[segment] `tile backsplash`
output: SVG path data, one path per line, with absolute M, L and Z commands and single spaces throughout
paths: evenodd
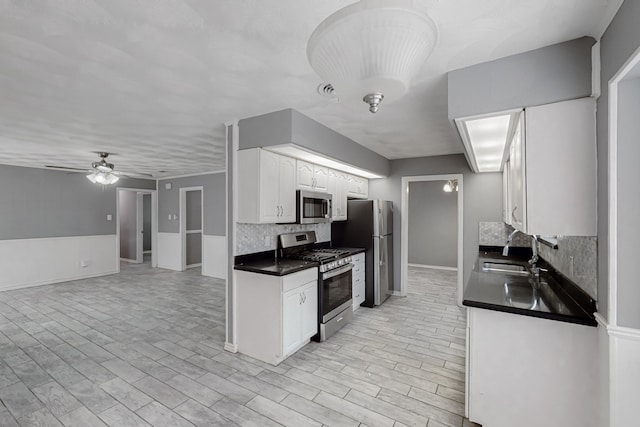
M 538 243 L 539 255 L 561 273 L 574 282 L 582 289 L 593 298 L 597 300 L 597 237 L 557 236 L 558 248 L 553 249 L 543 244 Z M 514 228 L 502 222 L 479 222 L 479 244 L 487 246 L 504 246 L 508 236 Z M 522 233 L 518 232 L 512 242 L 511 247 L 531 247 L 531 237 Z
M 557 250 L 541 244 L 539 246 L 539 255 L 560 272 L 574 282 L 582 289 L 593 298 L 597 301 L 597 237 L 567 236 L 557 236 L 558 246 Z
M 317 224 L 259 224 L 237 223 L 236 228 L 236 251 L 235 255 L 241 255 L 277 249 L 277 238 L 278 234 L 311 230 L 316 231 L 317 242 L 327 242 L 331 240 L 331 223 Z
M 502 222 L 479 222 L 479 245 L 490 246 L 504 246 L 509 235 L 514 229 L 510 226 Z M 512 247 L 531 247 L 531 237 L 525 234 L 518 232 L 514 237 L 510 245 Z

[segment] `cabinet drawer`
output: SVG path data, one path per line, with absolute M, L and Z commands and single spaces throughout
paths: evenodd
M 364 285 L 365 280 L 364 273 L 365 272 L 358 274 L 354 274 L 352 279 L 354 287 L 360 284 Z
M 282 292 L 287 292 L 298 287 L 306 284 L 312 281 L 317 281 L 318 275 L 318 271 L 317 267 L 313 267 L 303 271 L 284 276 L 282 280 Z

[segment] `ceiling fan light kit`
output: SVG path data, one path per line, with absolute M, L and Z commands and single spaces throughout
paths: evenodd
M 92 182 L 92 183 L 106 185 L 115 184 L 119 180 L 118 176 L 112 173 L 99 172 L 95 172 L 86 176 L 88 180 Z
M 310 64 L 320 77 L 331 84 L 342 102 L 359 106 L 361 102 L 369 103 L 369 110 L 374 114 L 383 98 L 386 105 L 404 96 L 409 89 L 411 82 L 433 50 L 437 40 L 437 29 L 435 24 L 425 12 L 415 7 L 417 3 L 411 0 L 362 0 L 339 10 L 322 21 L 312 34 L 307 45 L 307 56 Z

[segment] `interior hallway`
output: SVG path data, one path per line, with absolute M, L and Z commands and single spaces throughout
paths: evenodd
M 392 297 L 378 309 L 357 309 L 353 322 L 325 343 L 314 342 L 275 368 L 245 356 L 223 351 L 225 282 L 201 276 L 198 268 L 182 273 L 150 268 L 149 264 L 122 264 L 122 274 L 0 293 L 0 425 L 5 426 L 92 426 L 165 425 L 188 426 L 238 425 L 257 426 L 292 425 L 398 426 L 468 426 L 462 417 L 464 410 L 464 364 L 465 314 L 455 303 L 455 272 L 410 268 L 409 298 Z

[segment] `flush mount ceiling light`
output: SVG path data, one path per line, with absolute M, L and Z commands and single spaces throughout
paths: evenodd
M 369 111 L 375 113 L 383 99 L 386 105 L 400 98 L 408 91 L 412 79 L 418 72 L 433 50 L 437 39 L 437 30 L 434 23 L 425 12 L 416 8 L 417 2 L 409 0 L 362 0 L 337 11 L 325 19 L 313 32 L 307 44 L 307 57 L 312 68 L 327 82 L 331 84 L 342 102 L 353 105 L 360 105 L 363 101 L 369 104 Z

